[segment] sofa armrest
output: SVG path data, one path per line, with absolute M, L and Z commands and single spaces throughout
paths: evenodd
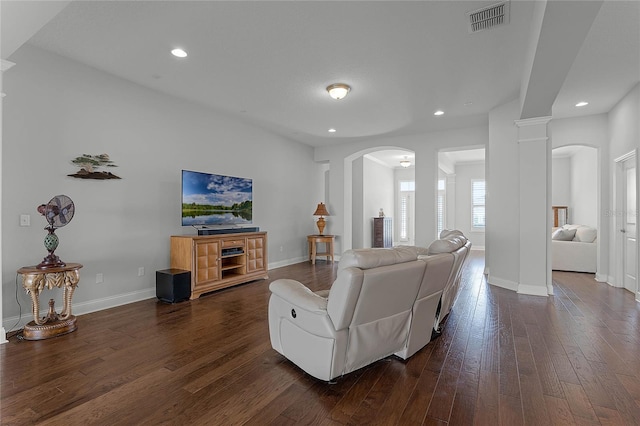
M 307 311 L 322 314 L 326 314 L 327 310 L 327 299 L 314 293 L 300 282 L 290 279 L 278 279 L 270 284 L 269 288 L 271 292 L 289 303 Z

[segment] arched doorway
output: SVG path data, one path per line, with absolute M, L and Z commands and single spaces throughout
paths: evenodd
M 364 248 L 373 246 L 373 218 L 379 217 L 382 211 L 386 218 L 391 220 L 392 236 L 393 244 L 413 245 L 415 241 L 414 232 L 414 207 L 413 203 L 415 187 L 415 155 L 413 151 L 395 148 L 384 148 L 360 153 L 351 160 L 352 181 L 351 186 L 351 201 L 352 248 Z
M 576 272 L 599 273 L 602 262 L 600 246 L 603 220 L 600 210 L 599 178 L 600 180 L 598 149 L 584 145 L 567 145 L 552 149 L 551 198 L 553 214 L 551 222 L 553 232 L 558 227 L 570 228 L 585 227 L 593 229 L 594 240 L 593 245 L 586 248 L 583 252 L 567 250 L 566 242 L 562 247 L 553 241 L 563 237 L 557 233 L 552 236 L 551 249 L 551 261 L 552 269 Z M 585 247 L 585 241 L 581 241 L 579 237 L 574 237 L 573 241 L 579 242 Z

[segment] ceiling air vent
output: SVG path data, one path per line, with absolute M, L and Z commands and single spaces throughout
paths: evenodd
M 495 4 L 472 12 L 468 12 L 467 15 L 469 19 L 469 33 L 472 33 L 492 28 L 493 27 L 505 24 L 509 22 L 509 1 Z

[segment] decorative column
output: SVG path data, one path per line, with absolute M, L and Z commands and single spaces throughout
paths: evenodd
M 550 272 L 549 252 L 550 248 L 550 210 L 551 206 L 550 193 L 550 145 L 547 133 L 547 126 L 552 117 L 540 117 L 515 121 L 518 130 L 519 189 L 519 223 L 520 235 L 519 274 L 518 293 L 542 296 L 553 294 Z

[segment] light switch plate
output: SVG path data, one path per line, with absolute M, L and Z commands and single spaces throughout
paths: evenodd
M 30 215 L 26 214 L 22 214 L 21 216 L 20 214 L 20 226 L 25 227 L 31 226 L 30 225 Z

